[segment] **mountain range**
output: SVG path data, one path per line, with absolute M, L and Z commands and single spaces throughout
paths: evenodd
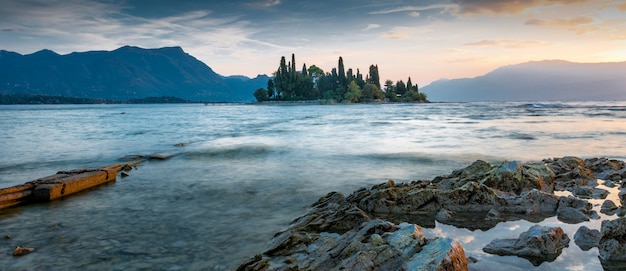
M 426 93 L 430 101 L 462 102 L 483 101 L 556 101 L 617 100 L 626 100 L 626 62 L 600 63 L 577 63 L 559 60 L 543 60 L 502 67 L 479 77 L 435 81 L 419 90 Z
M 248 102 L 254 100 L 253 92 L 258 88 L 267 86 L 269 76 L 259 75 L 253 79 L 243 76 L 222 76 L 216 73 L 207 65 L 185 52 L 179 47 L 170 47 L 154 49 L 145 49 L 128 45 L 112 51 L 99 51 L 77 52 L 65 55 L 61 55 L 49 50 L 42 50 L 31 54 L 23 55 L 18 53 L 0 50 L 0 94 L 26 94 L 114 100 L 125 100 L 167 96 L 195 101 L 212 102 Z

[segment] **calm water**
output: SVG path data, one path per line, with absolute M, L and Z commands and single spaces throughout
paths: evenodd
M 214 105 L 80 105 L 0 106 L 0 186 L 6 187 L 50 175 L 60 170 L 110 165 L 127 155 L 174 154 L 170 160 L 144 162 L 126 178 L 118 178 L 116 183 L 55 202 L 21 207 L 0 211 L 0 236 L 11 235 L 10 239 L 0 239 L 0 270 L 60 270 L 64 269 L 115 270 L 232 270 L 247 258 L 263 251 L 274 233 L 287 226 L 290 221 L 306 212 L 307 206 L 332 190 L 348 194 L 360 187 L 381 183 L 391 179 L 398 181 L 425 180 L 466 166 L 478 158 L 496 163 L 506 160 L 530 161 L 563 156 L 626 158 L 626 102 L 582 102 L 578 103 L 481 103 L 453 104 L 302 106 Z M 441 224 L 425 231 L 428 236 L 448 236 L 460 240 L 468 255 L 480 259 L 473 269 L 497 267 L 508 270 L 601 270 L 596 248 L 584 253 L 573 242 L 556 261 L 533 267 L 528 261 L 515 257 L 498 257 L 482 253 L 481 248 L 494 238 L 514 238 L 534 224 L 526 221 L 505 222 L 488 231 L 471 231 Z M 580 225 L 599 229 L 600 220 L 578 225 L 563 224 L 552 218 L 540 224 L 562 226 L 571 238 Z M 10 256 L 16 245 L 35 247 L 35 252 L 22 257 Z

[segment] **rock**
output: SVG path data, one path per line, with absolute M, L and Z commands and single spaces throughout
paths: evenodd
M 591 169 L 587 168 L 585 161 L 575 157 L 565 157 L 560 159 L 550 160 L 544 160 L 548 165 L 548 166 L 555 174 L 555 190 L 566 190 L 571 191 L 576 188 L 584 186 L 595 187 L 597 184 L 597 178 Z
M 560 227 L 548 227 L 537 225 L 531 227 L 528 231 L 520 234 L 518 239 L 497 239 L 492 241 L 483 248 L 484 252 L 503 256 L 508 255 L 512 255 L 528 259 L 533 265 L 537 266 L 546 261 L 554 261 L 561 253 L 563 248 L 568 246 L 570 240 Z
M 619 171 L 621 171 L 626 167 L 623 161 L 604 158 L 593 158 L 585 160 L 586 166 L 595 173 L 601 179 L 605 179 L 609 176 L 614 175 L 616 172 L 619 176 Z
M 428 245 L 424 246 L 421 252 L 416 254 L 406 263 L 405 270 L 430 270 L 447 271 L 468 270 L 468 262 L 464 250 L 458 241 L 448 238 L 438 238 L 428 243 Z
M 599 241 L 601 237 L 600 231 L 594 229 L 592 230 L 585 226 L 581 226 L 574 235 L 574 241 L 583 251 L 587 251 L 594 247 L 597 247 Z
M 352 229 L 361 224 L 370 220 L 370 217 L 364 212 L 353 204 L 347 201 L 343 194 L 336 192 L 331 192 L 312 205 L 313 209 L 305 215 L 294 220 L 289 229 L 301 231 L 325 232 L 333 232 L 342 233 Z
M 436 216 L 436 220 L 440 222 L 445 223 L 453 217 L 454 213 L 450 211 L 445 209 L 441 209 L 437 214 Z
M 626 206 L 626 188 L 622 188 L 618 194 L 618 195 L 620 202 L 621 206 Z
M 562 207 L 564 208 L 559 208 L 557 211 L 557 218 L 561 221 L 570 224 L 577 224 L 581 222 L 588 221 L 589 221 L 589 217 L 571 207 Z
M 500 166 L 494 168 L 486 174 L 487 176 L 481 183 L 487 186 L 501 191 L 514 193 L 518 195 L 525 192 L 535 189 L 546 192 L 552 192 L 554 188 L 554 182 L 555 174 L 544 164 L 522 164 L 521 162 L 514 161 L 504 163 Z
M 593 205 L 585 200 L 570 196 L 565 197 L 561 197 L 559 202 L 559 206 L 557 211 L 557 215 L 558 219 L 564 222 L 571 224 L 575 224 L 592 219 L 598 219 L 599 215 L 593 210 Z
M 598 244 L 600 258 L 604 261 L 626 261 L 626 218 L 622 217 L 614 220 L 608 220 L 602 221 L 601 231 L 602 237 Z
M 604 189 L 598 188 L 594 188 L 592 192 L 591 198 L 596 199 L 606 199 L 610 192 Z
M 617 211 L 619 207 L 611 200 L 605 200 L 601 206 L 600 212 L 607 215 L 614 215 Z
M 292 249 L 283 251 L 280 255 L 271 255 L 267 252 L 262 255 L 258 255 L 241 265 L 237 270 L 468 270 L 467 261 L 464 250 L 457 241 L 446 238 L 427 239 L 423 235 L 420 227 L 416 225 L 405 223 L 398 225 L 383 220 L 373 220 L 342 234 L 311 233 L 306 245 L 295 245 Z
M 21 256 L 29 253 L 34 251 L 35 249 L 33 248 L 21 246 L 17 246 L 14 251 L 13 254 L 13 256 Z

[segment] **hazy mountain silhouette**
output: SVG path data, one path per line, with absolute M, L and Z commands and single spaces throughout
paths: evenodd
M 545 60 L 502 67 L 480 77 L 436 81 L 419 90 L 427 94 L 430 101 L 526 101 L 549 100 L 577 101 L 592 100 L 626 100 L 626 62 L 606 63 L 576 63 L 558 60 Z
M 216 73 L 208 66 L 185 52 L 179 47 L 172 47 L 153 49 L 144 49 L 136 47 L 125 46 L 113 51 L 92 51 L 61 55 L 49 50 L 43 50 L 26 55 L 0 50 L 0 94 L 37 94 L 117 100 L 139 99 L 147 97 L 169 96 L 198 101 L 254 101 L 253 92 L 259 87 L 266 87 L 269 77 L 261 75 L 254 79 L 238 76 L 232 77 L 224 77 Z

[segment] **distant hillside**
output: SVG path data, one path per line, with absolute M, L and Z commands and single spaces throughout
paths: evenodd
M 113 51 L 93 51 L 61 55 L 49 50 L 42 50 L 35 53 L 26 55 L 0 50 L 0 94 L 28 94 L 114 100 L 142 99 L 148 97 L 176 97 L 187 100 L 216 102 L 253 101 L 256 88 L 266 86 L 268 77 L 261 75 L 254 79 L 248 79 L 237 76 L 238 80 L 232 80 L 217 74 L 209 67 L 184 51 L 179 47 L 171 47 L 155 49 L 144 49 L 136 47 L 125 46 Z
M 626 100 L 626 62 L 612 63 L 575 63 L 557 60 L 548 60 L 501 67 L 481 77 L 436 81 L 419 90 L 426 93 L 430 101 L 451 101 L 455 102 L 470 101 L 518 101 L 561 100 L 568 101 L 581 100 Z

